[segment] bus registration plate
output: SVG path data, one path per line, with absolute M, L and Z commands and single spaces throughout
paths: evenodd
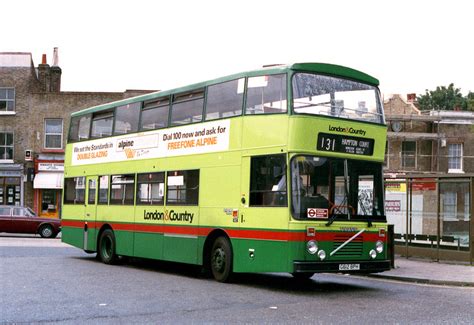
M 339 264 L 339 269 L 340 271 L 355 270 L 360 270 L 360 264 Z

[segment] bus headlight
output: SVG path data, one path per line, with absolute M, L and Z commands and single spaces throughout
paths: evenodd
M 320 250 L 318 253 L 318 257 L 319 257 L 321 261 L 325 259 L 326 258 L 326 254 L 324 250 Z
M 383 252 L 383 247 L 384 245 L 382 241 L 377 241 L 375 245 L 376 249 L 375 247 L 377 253 L 379 253 L 379 254 Z
M 313 240 L 311 240 L 307 242 L 307 249 L 308 253 L 312 254 L 313 255 L 317 252 L 318 248 L 317 242 Z
M 373 259 L 375 259 L 377 255 L 376 251 L 372 249 L 371 251 L 370 249 L 369 256 Z

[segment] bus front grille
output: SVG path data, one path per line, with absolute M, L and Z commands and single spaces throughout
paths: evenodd
M 337 256 L 358 257 L 362 255 L 363 249 L 363 236 L 358 236 L 348 243 L 343 247 L 336 252 L 333 256 Z M 333 246 L 333 250 L 337 249 L 354 235 L 336 235 L 334 239 Z

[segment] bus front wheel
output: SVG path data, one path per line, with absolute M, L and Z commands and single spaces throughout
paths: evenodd
M 105 229 L 102 233 L 99 240 L 99 244 L 98 255 L 101 261 L 106 264 L 117 264 L 118 257 L 116 254 L 116 244 L 114 232 L 110 229 Z
M 218 237 L 214 242 L 211 250 L 210 263 L 210 268 L 212 272 L 213 277 L 219 282 L 229 282 L 232 274 L 232 264 L 233 258 L 231 245 L 229 241 L 226 237 Z

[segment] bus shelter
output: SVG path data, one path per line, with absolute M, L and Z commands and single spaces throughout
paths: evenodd
M 474 255 L 473 244 L 474 224 L 472 223 L 474 192 L 474 174 L 446 175 L 426 174 L 397 176 L 384 178 L 385 193 L 385 209 L 388 223 L 394 225 L 394 235 L 395 253 L 407 257 L 427 257 L 437 261 L 442 260 L 448 260 L 468 262 L 473 265 Z

